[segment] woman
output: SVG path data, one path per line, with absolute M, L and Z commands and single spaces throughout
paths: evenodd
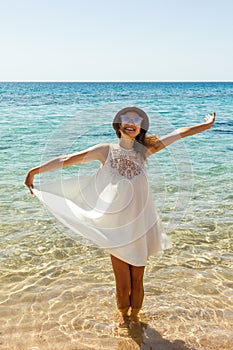
M 161 150 L 179 139 L 199 133 L 211 128 L 215 120 L 215 113 L 207 115 L 205 123 L 179 129 L 159 139 L 154 135 L 146 136 L 149 126 L 149 121 L 145 111 L 133 106 L 124 108 L 117 113 L 113 121 L 113 127 L 119 140 L 119 144 L 101 144 L 77 153 L 59 157 L 32 169 L 28 172 L 25 183 L 29 188 L 31 193 L 36 195 L 62 223 L 69 227 L 75 233 L 83 235 L 99 246 L 106 249 L 110 253 L 116 284 L 117 305 L 120 312 L 119 324 L 124 325 L 128 323 L 129 310 L 131 325 L 138 324 L 138 314 L 142 306 L 144 294 L 143 283 L 143 278 L 146 261 L 150 255 L 160 255 L 163 250 L 171 247 L 168 237 L 162 230 L 159 217 L 153 204 L 151 192 L 148 186 L 144 164 L 146 159 L 153 154 Z M 49 184 L 42 185 L 39 190 L 33 186 L 34 176 L 37 174 L 93 160 L 99 160 L 101 165 L 97 172 L 90 176 L 82 176 Z

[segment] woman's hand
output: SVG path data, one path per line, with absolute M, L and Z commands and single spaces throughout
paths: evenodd
M 25 185 L 29 188 L 31 194 L 33 194 L 33 191 L 32 190 L 34 187 L 33 183 L 34 179 L 34 175 L 32 171 L 30 170 L 27 174 L 25 181 Z
M 205 125 L 206 124 L 210 126 L 208 127 L 212 127 L 212 125 L 213 125 L 215 121 L 216 113 L 214 112 L 213 111 L 212 115 L 208 114 L 205 119 L 206 121 Z

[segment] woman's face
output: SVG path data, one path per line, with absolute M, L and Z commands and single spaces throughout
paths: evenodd
M 141 127 L 141 123 L 143 119 L 135 112 L 127 112 L 126 114 L 122 115 L 120 121 L 121 121 L 120 130 L 122 134 L 128 138 L 133 139 L 140 133 Z

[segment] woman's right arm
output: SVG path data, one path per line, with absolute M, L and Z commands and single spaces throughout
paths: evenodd
M 78 164 L 95 160 L 99 160 L 103 165 L 106 160 L 109 148 L 109 144 L 105 144 L 101 145 L 97 145 L 80 152 L 73 154 L 61 156 L 51 160 L 37 167 L 31 169 L 27 174 L 25 181 L 25 185 L 29 187 L 30 192 L 33 194 L 32 190 L 33 186 L 34 176 L 38 174 L 70 166 Z

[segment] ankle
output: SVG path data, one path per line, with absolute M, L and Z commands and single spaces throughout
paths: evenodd
M 139 308 L 131 308 L 131 317 L 138 317 L 138 315 L 141 309 Z
M 128 316 L 129 307 L 124 307 L 126 308 L 120 308 L 118 309 L 122 316 L 124 317 Z

